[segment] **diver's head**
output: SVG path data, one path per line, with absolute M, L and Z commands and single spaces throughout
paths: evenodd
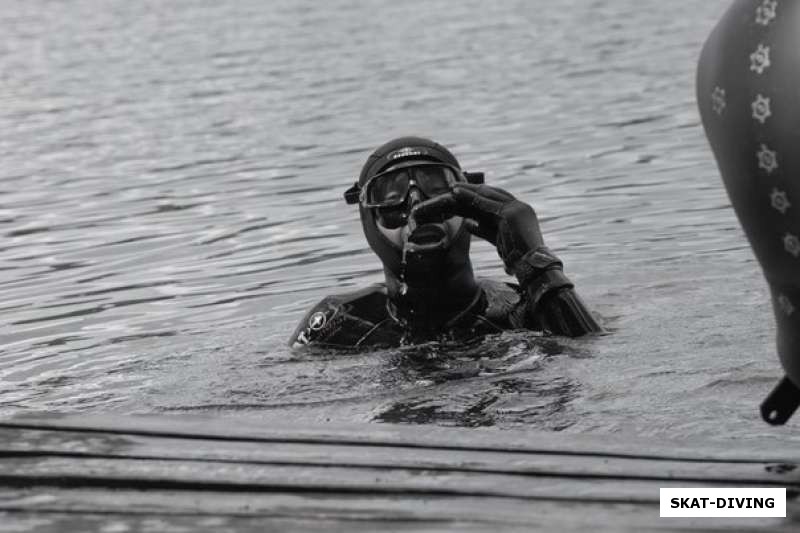
M 401 285 L 425 289 L 439 287 L 467 276 L 472 284 L 472 273 L 469 257 L 470 235 L 461 218 L 455 216 L 444 218 L 440 222 L 417 225 L 410 215 L 411 207 L 425 199 L 448 192 L 456 182 L 466 180 L 457 160 L 449 150 L 431 140 L 417 137 L 401 137 L 388 142 L 376 149 L 363 166 L 358 183 L 345 194 L 350 203 L 358 202 L 362 224 L 367 241 L 383 263 L 390 293 L 401 290 Z

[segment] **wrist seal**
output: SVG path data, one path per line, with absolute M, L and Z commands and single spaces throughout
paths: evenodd
M 536 309 L 541 299 L 550 292 L 565 288 L 574 288 L 573 284 L 563 272 L 563 263 L 546 247 L 542 246 L 525 254 L 514 266 L 514 272 L 522 289 L 526 291 L 528 298 L 527 304 L 530 310 Z
M 525 287 L 546 272 L 554 270 L 563 271 L 563 263 L 545 246 L 541 246 L 528 252 L 515 262 L 510 273 L 516 276 L 521 286 Z

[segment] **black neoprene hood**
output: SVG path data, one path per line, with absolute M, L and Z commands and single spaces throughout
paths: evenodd
M 394 139 L 377 148 L 369 157 L 363 166 L 359 179 L 359 185 L 363 185 L 372 177 L 394 164 L 412 160 L 444 163 L 460 169 L 460 165 L 454 155 L 444 147 L 429 139 L 411 136 L 407 136 Z M 392 242 L 378 230 L 375 209 L 367 208 L 360 204 L 359 211 L 365 236 L 370 246 L 381 260 L 385 268 L 397 278 L 401 275 L 402 248 Z M 465 269 L 471 269 L 468 256 L 470 243 L 470 235 L 463 224 L 447 247 L 441 251 L 442 269 L 452 275 Z

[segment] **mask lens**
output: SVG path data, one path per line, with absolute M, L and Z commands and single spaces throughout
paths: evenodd
M 375 205 L 388 206 L 397 205 L 403 202 L 408 191 L 409 187 L 409 176 L 406 168 L 396 172 L 392 172 L 374 179 L 370 184 L 367 194 L 367 200 L 369 204 Z
M 399 206 L 404 203 L 412 183 L 416 184 L 426 197 L 432 197 L 448 192 L 457 181 L 456 174 L 449 167 L 433 164 L 424 164 L 403 168 L 377 175 L 367 184 L 366 195 L 366 207 L 382 208 Z
M 448 192 L 452 187 L 455 182 L 455 178 L 451 169 L 441 166 L 424 166 L 413 168 L 415 180 L 425 194 L 429 197 L 436 196 Z

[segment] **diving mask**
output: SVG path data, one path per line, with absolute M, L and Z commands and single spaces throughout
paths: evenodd
M 426 197 L 430 198 L 448 192 L 457 182 L 478 183 L 483 183 L 484 177 L 483 173 L 475 173 L 463 172 L 457 167 L 441 163 L 429 162 L 410 161 L 393 166 L 369 179 L 363 186 L 356 184 L 345 192 L 344 197 L 348 204 L 360 203 L 364 208 L 392 208 L 401 206 L 405 203 L 412 185 L 417 187 Z

